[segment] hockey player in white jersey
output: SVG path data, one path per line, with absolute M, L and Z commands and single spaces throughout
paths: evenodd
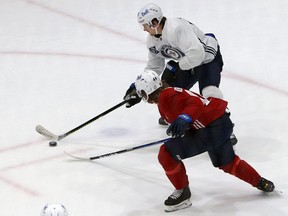
M 149 51 L 149 58 L 144 71 L 148 70 L 152 70 L 161 75 L 161 79 L 171 86 L 189 89 L 198 81 L 200 95 L 207 97 L 223 98 L 222 92 L 219 88 L 223 63 L 222 57 L 217 39 L 212 33 L 205 34 L 194 24 L 182 18 L 165 18 L 160 7 L 153 3 L 149 3 L 140 10 L 137 15 L 138 22 L 143 30 L 148 32 L 147 41 L 147 47 Z M 135 92 L 135 87 L 132 82 L 124 97 L 127 102 L 126 107 L 130 107 L 142 101 Z M 159 124 L 165 124 L 164 120 L 160 117 Z M 237 142 L 235 137 L 235 142 Z
M 140 10 L 137 15 L 138 21 L 144 31 L 148 32 L 147 43 L 147 47 L 149 51 L 149 59 L 144 71 L 147 70 L 152 70 L 158 73 L 158 75 L 162 74 L 162 80 L 164 80 L 171 86 L 183 87 L 187 89 L 191 88 L 199 80 L 199 89 L 201 94 L 207 97 L 212 95 L 221 98 L 223 97 L 221 92 L 218 87 L 220 83 L 220 74 L 222 70 L 223 62 L 218 43 L 213 34 L 205 34 L 196 26 L 187 20 L 179 18 L 167 18 L 163 16 L 161 8 L 153 3 L 149 3 Z M 131 107 L 139 101 L 131 101 L 127 100 L 127 107 Z M 167 64 L 165 69 L 165 60 L 170 60 Z

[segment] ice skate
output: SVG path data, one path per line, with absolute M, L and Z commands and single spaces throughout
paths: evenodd
M 238 140 L 233 132 L 233 130 L 230 136 L 230 139 L 231 143 L 233 146 L 237 144 Z M 233 122 L 233 128 L 235 124 Z
M 237 144 L 238 140 L 233 132 L 230 136 L 230 139 L 231 143 L 233 146 Z
M 158 121 L 159 125 L 166 126 L 170 125 L 161 117 L 160 117 Z
M 274 191 L 275 186 L 274 186 L 273 182 L 270 181 L 262 177 L 261 178 L 257 186 L 258 189 L 263 191 L 266 192 L 270 192 Z
M 164 203 L 165 205 L 165 212 L 170 212 L 175 211 L 186 208 L 190 207 L 192 204 L 190 200 L 191 194 L 189 187 L 188 186 L 183 189 L 177 190 L 176 190 L 172 193 Z

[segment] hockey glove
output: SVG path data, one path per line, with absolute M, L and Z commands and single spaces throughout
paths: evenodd
M 129 108 L 133 106 L 141 101 L 141 99 L 136 92 L 136 90 L 135 83 L 132 83 L 126 92 L 126 93 L 123 99 L 126 101 L 126 108 Z
M 172 60 L 171 59 L 168 63 L 167 61 L 166 67 L 163 72 L 161 79 L 161 80 L 165 80 L 166 82 L 169 86 L 174 86 L 174 85 L 176 81 L 176 72 L 180 69 L 178 64 L 179 63 Z
M 172 123 L 166 131 L 167 135 L 174 137 L 180 137 L 184 136 L 185 132 L 189 127 L 192 122 L 192 118 L 190 116 L 186 114 L 181 114 L 183 115 L 179 115 L 177 119 L 174 121 Z

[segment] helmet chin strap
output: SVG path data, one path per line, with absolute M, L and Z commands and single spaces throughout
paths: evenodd
M 159 25 L 159 23 L 155 28 L 155 34 L 158 35 L 158 31 L 157 28 Z
M 155 35 L 154 36 L 158 38 L 163 34 L 157 31 L 159 30 L 157 29 L 159 25 L 159 24 L 154 28 L 155 32 Z
M 159 33 L 157 29 L 159 25 L 159 24 L 158 22 L 157 26 L 153 27 L 152 25 L 152 29 L 156 30 L 155 31 L 155 35 L 158 35 Z

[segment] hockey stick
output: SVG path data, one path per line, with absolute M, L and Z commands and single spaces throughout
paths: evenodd
M 69 156 L 79 160 L 87 160 L 89 161 L 103 158 L 119 154 L 125 153 L 131 151 L 148 147 L 159 144 L 166 142 L 172 139 L 173 138 L 168 138 L 164 139 L 161 140 L 157 141 L 156 141 L 149 143 L 133 147 L 132 147 L 125 149 L 109 153 L 103 154 L 104 155 L 95 156 L 87 158 L 78 157 L 64 151 L 65 154 L 69 155 Z
M 114 106 L 100 114 L 91 119 L 84 123 L 63 134 L 61 135 L 56 135 L 51 132 L 42 126 L 41 125 L 37 125 L 36 128 L 35 128 L 38 133 L 50 139 L 56 140 L 58 141 L 77 131 L 87 125 L 98 119 L 103 116 L 104 116 L 109 113 L 125 104 L 126 102 L 127 101 L 122 101 L 122 102 Z

